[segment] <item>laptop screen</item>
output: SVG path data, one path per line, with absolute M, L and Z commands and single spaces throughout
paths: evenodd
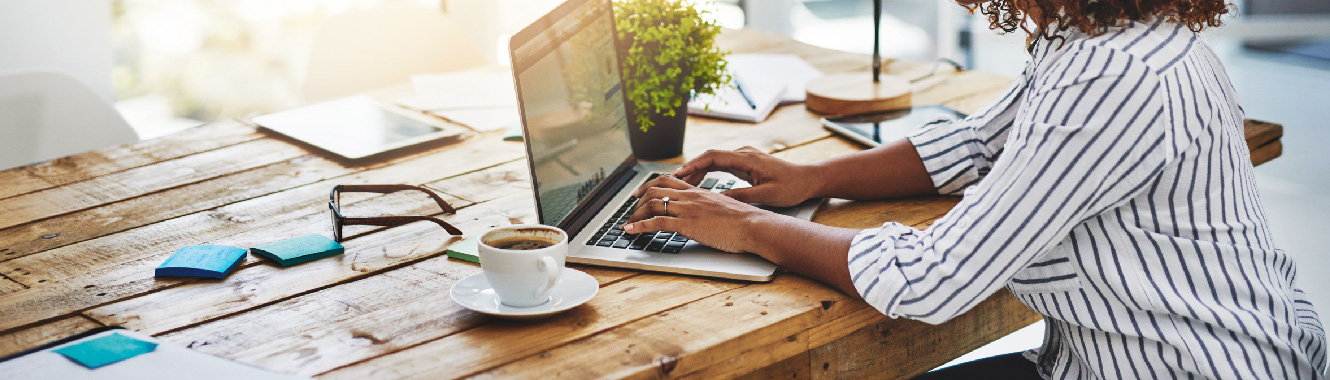
M 626 133 L 627 118 L 614 41 L 614 28 L 611 5 L 607 0 L 574 1 L 564 4 L 513 38 L 511 51 L 529 153 L 542 224 L 559 225 L 590 192 L 632 154 Z

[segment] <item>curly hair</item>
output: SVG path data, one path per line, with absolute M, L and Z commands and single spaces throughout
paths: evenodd
M 1198 32 L 1207 27 L 1221 26 L 1220 16 L 1229 13 L 1231 5 L 1222 0 L 990 0 L 966 6 L 972 14 L 977 10 L 986 15 L 992 29 L 999 29 L 1004 32 L 1013 32 L 1019 28 L 1033 35 L 1037 33 L 1043 39 L 1054 40 L 1056 32 L 1074 28 L 1090 35 L 1098 35 L 1123 21 L 1145 21 L 1163 17 L 1166 21 L 1184 24 L 1192 31 Z M 1034 18 L 1036 31 L 1031 31 L 1023 21 L 1030 12 L 1030 7 L 1037 7 L 1038 13 L 1049 17 Z

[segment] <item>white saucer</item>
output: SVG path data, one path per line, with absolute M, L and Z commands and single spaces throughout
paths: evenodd
M 589 274 L 566 267 L 551 292 L 551 300 L 541 305 L 530 307 L 513 307 L 502 304 L 482 272 L 463 279 L 455 284 L 451 289 L 451 296 L 454 301 L 466 308 L 483 314 L 512 319 L 533 319 L 540 318 L 567 310 L 587 302 L 598 292 L 599 282 Z

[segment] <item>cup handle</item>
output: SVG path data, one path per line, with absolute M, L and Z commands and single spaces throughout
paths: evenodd
M 560 271 L 556 270 L 558 267 L 557 261 L 552 257 L 541 257 L 541 260 L 537 262 L 537 269 L 548 276 L 548 280 L 547 284 L 536 292 L 536 294 L 544 294 L 550 291 L 556 283 L 559 277 Z

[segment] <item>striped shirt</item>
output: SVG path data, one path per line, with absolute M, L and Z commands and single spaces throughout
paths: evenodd
M 964 195 L 957 207 L 923 231 L 892 222 L 857 234 L 848 255 L 853 284 L 866 301 L 886 315 L 939 323 L 963 313 L 1004 286 L 1026 305 L 1044 316 L 1047 325 L 1043 346 L 1028 353 L 1044 378 L 1170 378 L 1289 379 L 1322 378 L 1326 364 L 1326 335 L 1311 305 L 1295 284 L 1294 262 L 1273 242 L 1256 188 L 1243 126 L 1244 113 L 1220 63 L 1201 36 L 1176 23 L 1130 23 L 1097 36 L 1062 31 L 1063 41 L 1040 40 L 1030 47 L 1032 58 L 1024 73 L 998 101 L 963 121 L 929 123 L 910 136 L 940 194 Z

